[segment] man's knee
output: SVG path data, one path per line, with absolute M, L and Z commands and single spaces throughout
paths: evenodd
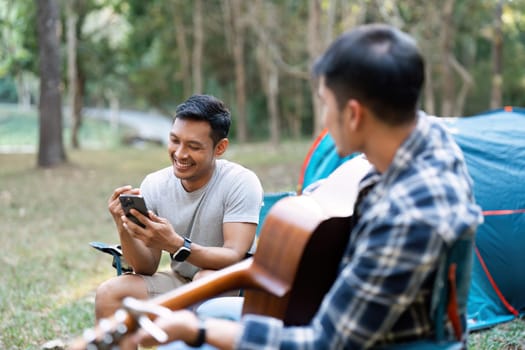
M 194 281 L 207 276 L 212 273 L 216 272 L 216 270 L 214 270 L 202 269 L 204 270 L 200 270 L 194 275 L 192 280 Z
M 124 298 L 130 296 L 140 299 L 144 299 L 148 297 L 147 287 L 142 277 L 138 275 L 122 275 L 105 281 L 98 286 L 95 297 L 95 313 L 97 319 L 110 316 L 117 310 Z

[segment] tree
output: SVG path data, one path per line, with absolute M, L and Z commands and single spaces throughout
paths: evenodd
M 78 68 L 77 49 L 78 45 L 77 34 L 77 30 L 78 16 L 76 7 L 77 1 L 75 0 L 68 0 L 66 3 L 66 26 L 67 57 L 68 79 L 68 94 L 69 118 L 71 125 L 71 146 L 76 149 L 80 148 L 78 134 L 82 120 L 81 117 L 82 102 L 81 85 Z
M 501 107 L 502 103 L 502 87 L 503 83 L 502 70 L 503 37 L 502 32 L 502 18 L 503 0 L 499 0 L 495 7 L 494 20 L 494 25 L 492 39 L 492 79 L 491 90 L 490 109 Z
M 313 64 L 315 59 L 320 55 L 323 49 L 321 35 L 320 31 L 321 27 L 321 7 L 320 0 L 309 0 L 308 32 L 309 36 L 308 44 L 309 61 L 311 66 Z M 312 91 L 311 95 L 314 112 L 314 134 L 318 134 L 321 129 L 321 105 L 316 93 L 316 86 L 312 81 L 311 86 Z
M 193 86 L 193 92 L 197 94 L 203 94 L 203 73 L 202 71 L 203 67 L 202 63 L 203 53 L 204 33 L 203 28 L 203 9 L 202 0 L 194 0 L 193 19 L 193 26 L 194 40 L 192 54 L 192 64 Z
M 240 0 L 226 0 L 222 2 L 223 6 L 223 11 L 225 19 L 225 36 L 229 49 L 232 53 L 235 69 L 235 100 L 237 116 L 236 131 L 237 140 L 240 144 L 246 142 L 248 138 L 248 133 L 246 113 L 246 78 L 244 56 L 245 32 L 245 22 L 242 17 L 242 6 L 243 2 Z
M 59 6 L 56 0 L 37 0 L 38 39 L 39 48 L 40 88 L 39 115 L 40 126 L 39 133 L 38 166 L 43 167 L 56 166 L 66 161 L 66 156 L 63 144 L 62 133 L 62 113 L 60 85 L 61 85 L 59 36 L 60 20 Z
M 17 99 L 20 106 L 24 108 L 29 108 L 32 102 L 37 100 L 38 79 L 34 73 L 36 64 L 36 57 L 35 53 L 37 48 L 35 25 L 36 19 L 36 11 L 33 1 L 27 0 L 7 0 L 0 3 L 0 78 L 10 77 L 15 84 Z
M 177 51 L 179 58 L 180 63 L 180 68 L 177 72 L 177 76 L 182 80 L 183 90 L 183 96 L 190 96 L 192 90 L 191 88 L 190 67 L 190 59 L 188 51 L 188 46 L 186 36 L 186 28 L 184 22 L 184 18 L 182 9 L 184 5 L 181 3 L 176 3 L 177 7 L 174 12 L 174 25 L 175 35 L 177 47 Z

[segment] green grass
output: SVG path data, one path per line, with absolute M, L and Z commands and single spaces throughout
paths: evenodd
M 469 335 L 469 350 L 475 350 L 479 349 L 484 350 L 525 350 L 525 320 L 521 319 L 516 319 L 514 321 L 499 325 L 490 329 L 481 331 L 473 332 Z
M 93 291 L 99 283 L 115 274 L 110 257 L 95 250 L 87 245 L 91 241 L 116 242 L 117 238 L 113 222 L 106 208 L 107 199 L 114 188 L 126 184 L 138 186 L 144 174 L 169 164 L 165 148 L 151 146 L 145 149 L 137 149 L 118 147 L 104 138 L 114 138 L 106 129 L 108 125 L 85 125 L 83 144 L 93 142 L 112 146 L 108 148 L 76 151 L 68 150 L 69 164 L 53 169 L 37 169 L 35 154 L 0 154 L 0 241 L 3 249 L 0 255 L 0 318 L 0 349 L 40 349 L 42 344 L 53 339 L 71 340 L 81 334 L 84 329 L 93 326 Z M 260 177 L 266 192 L 295 189 L 301 163 L 311 141 L 284 142 L 277 150 L 264 143 L 239 146 L 233 144 L 225 156 L 253 169 Z M 471 334 L 469 349 L 524 350 L 525 321 L 518 320 L 488 330 Z M 29 140 L 34 136 L 27 136 L 24 131 L 7 143 L 4 138 L 22 128 L 29 134 L 37 120 L 34 115 L 21 113 L 15 118 L 16 112 L 0 114 L 0 145 Z M 9 117 L 9 131 L 3 130 Z
M 71 164 L 55 169 L 36 169 L 34 155 L 0 155 L 0 205 L 3 209 L 0 214 L 0 219 L 3 225 L 0 235 L 3 247 L 0 266 L 0 274 L 3 280 L 0 289 L 0 310 L 3 321 L 0 327 L 0 349 L 36 349 L 45 341 L 64 335 L 78 333 L 80 329 L 92 324 L 92 303 L 90 293 L 96 285 L 113 274 L 109 261 L 87 245 L 92 240 L 116 241 L 112 220 L 106 210 L 106 200 L 113 188 L 124 183 L 138 184 L 143 173 L 162 162 L 155 155 L 161 150 L 149 154 L 126 151 L 118 152 L 96 151 L 70 152 Z M 134 164 L 140 160 L 144 163 L 143 169 L 139 169 Z M 130 156 L 132 161 L 121 161 Z

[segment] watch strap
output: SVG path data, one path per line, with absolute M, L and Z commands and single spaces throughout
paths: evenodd
M 182 246 L 175 252 L 174 253 L 170 253 L 171 260 L 175 260 L 180 262 L 186 260 L 186 259 L 191 253 L 191 246 L 192 242 L 189 238 L 185 237 L 183 237 L 184 241 L 183 246 Z M 181 254 L 185 256 L 183 258 L 177 257 Z
M 206 329 L 204 320 L 199 319 L 199 326 L 198 330 L 197 337 L 194 342 L 190 343 L 185 343 L 189 346 L 195 348 L 201 347 L 205 343 L 206 339 Z

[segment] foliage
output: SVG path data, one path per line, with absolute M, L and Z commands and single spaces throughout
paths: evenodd
M 79 66 L 86 83 L 84 101 L 88 106 L 108 104 L 110 99 L 117 97 L 122 107 L 143 109 L 153 108 L 170 115 L 175 106 L 192 93 L 192 52 L 194 40 L 194 3 L 181 0 L 166 1 L 116 0 L 72 0 L 79 17 L 77 32 L 79 41 L 78 54 Z M 239 21 L 243 27 L 246 82 L 248 133 L 257 139 L 268 138 L 269 120 L 261 73 L 258 61 L 261 50 L 271 52 L 267 59 L 273 60 L 280 70 L 278 107 L 283 135 L 311 134 L 313 130 L 312 94 L 308 74 L 311 63 L 308 50 L 308 32 L 309 2 L 296 0 L 253 2 L 253 6 L 242 5 Z M 320 28 L 323 48 L 336 35 L 359 23 L 377 21 L 392 23 L 412 33 L 420 42 L 428 62 L 434 66 L 432 76 L 436 103 L 447 97 L 440 89 L 441 35 L 442 31 L 441 4 L 434 2 L 378 0 L 374 1 L 364 0 L 350 2 L 310 0 L 321 3 Z M 491 49 L 496 0 L 454 0 L 451 26 L 452 54 L 473 79 L 460 115 L 468 115 L 484 111 L 488 108 L 492 77 Z M 203 1 L 204 60 L 203 65 L 205 92 L 212 93 L 225 100 L 235 113 L 235 75 L 226 7 L 232 0 Z M 5 50 L 0 50 L 0 76 L 7 76 L 18 85 L 23 74 L 35 72 L 37 58 L 34 2 L 27 0 L 15 1 L 9 0 L 0 5 L 0 27 Z M 520 63 L 525 59 L 524 17 L 525 0 L 502 0 L 504 5 L 503 20 L 504 45 L 503 102 L 507 105 L 525 105 L 525 97 L 522 93 L 525 79 Z M 463 80 L 453 71 L 451 88 L 459 91 Z M 14 98 L 11 92 L 0 98 Z
M 0 20 L 2 44 L 3 48 L 0 52 L 0 77 L 10 73 L 14 75 L 23 70 L 36 70 L 37 49 L 36 28 L 33 23 L 36 23 L 36 10 L 33 3 L 29 0 L 20 0 L 15 2 L 14 0 L 8 0 L 0 4 Z
M 13 81 L 12 77 L 8 76 L 4 78 L 0 78 L 0 101 L 4 101 L 6 102 L 13 103 L 17 102 L 18 98 L 17 97 L 16 87 Z
M 0 101 L 7 102 L 11 102 L 13 93 L 17 96 L 15 100 L 22 102 L 24 99 L 24 94 L 33 94 L 33 101 L 36 97 L 37 93 L 32 89 L 33 91 L 24 92 L 23 89 L 31 89 L 28 85 L 35 80 L 34 75 L 37 71 L 38 61 L 37 39 L 36 28 L 36 8 L 34 3 L 30 0 L 7 0 L 0 3 L 0 77 L 4 81 L 11 81 L 15 84 L 8 93 L 0 97 Z

